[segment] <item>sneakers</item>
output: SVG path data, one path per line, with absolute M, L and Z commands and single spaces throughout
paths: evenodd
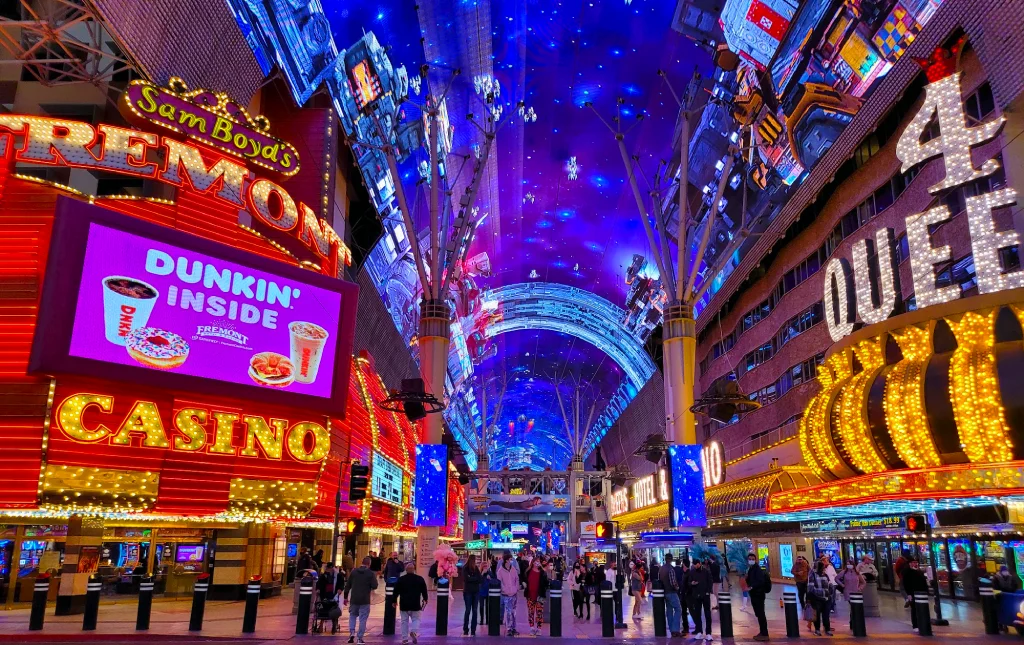
M 819 636 L 821 636 L 821 634 L 820 630 L 814 630 L 814 635 Z
M 358 638 L 357 640 L 357 644 L 360 645 L 366 645 L 365 640 L 362 638 Z
M 401 645 L 409 645 L 409 640 L 406 639 L 401 641 Z
M 411 632 L 410 634 L 412 641 L 414 645 L 418 643 L 418 634 L 415 632 Z
M 351 644 L 354 643 L 355 643 L 355 636 L 353 635 L 354 636 L 350 636 L 347 642 Z
M 706 642 L 710 642 L 713 640 L 713 636 L 709 633 L 704 636 L 705 643 Z
M 765 642 L 770 640 L 769 636 L 766 634 L 756 634 L 752 639 L 752 640 L 760 642 Z
M 701 632 L 697 632 L 690 636 L 690 640 L 697 640 L 699 641 L 704 639 L 704 634 Z
M 834 637 L 834 632 L 832 631 L 826 631 L 826 636 L 832 637 L 833 635 Z

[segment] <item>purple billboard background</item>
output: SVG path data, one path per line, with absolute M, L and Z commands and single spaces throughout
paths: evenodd
M 69 351 L 71 356 L 171 373 L 201 377 L 254 388 L 331 398 L 337 353 L 341 293 L 109 227 L 93 222 L 89 229 Z M 283 360 L 309 356 L 310 340 L 299 341 L 294 353 L 290 322 L 309 322 L 327 332 L 317 370 L 306 363 L 304 378 L 300 366 L 292 363 L 290 372 Z M 104 317 L 106 307 L 135 304 L 131 319 L 122 318 L 124 346 L 107 338 L 118 335 L 118 314 Z M 144 298 L 105 293 L 109 277 L 121 277 Z M 142 360 L 167 358 L 167 351 L 181 363 L 158 368 Z M 222 291 L 227 284 L 225 271 L 230 271 L 231 281 L 227 292 Z M 199 312 L 195 312 L 200 292 L 203 296 Z M 144 315 L 151 299 L 152 312 Z

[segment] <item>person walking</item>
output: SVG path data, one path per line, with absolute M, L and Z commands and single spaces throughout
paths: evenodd
M 470 555 L 462 570 L 463 576 L 463 596 L 465 608 L 464 614 L 463 635 L 475 635 L 478 617 L 478 604 L 477 599 L 479 595 L 482 578 L 480 571 L 476 563 L 476 555 Z
M 678 595 L 681 609 L 680 616 L 680 636 L 688 636 L 690 629 L 688 614 L 688 598 L 687 591 L 689 567 L 689 560 L 684 557 L 680 557 L 674 567 L 676 574 L 676 578 L 679 585 Z
M 722 582 L 722 568 L 716 557 L 709 557 L 705 564 L 711 575 L 712 579 L 712 593 L 713 609 L 718 610 L 718 602 L 717 598 Z
M 542 631 L 544 616 L 544 604 L 549 583 L 549 579 L 539 559 L 534 559 L 529 570 L 526 575 L 525 586 L 525 594 L 527 602 L 528 618 L 531 630 L 531 635 L 539 635 Z
M 760 566 L 755 553 L 749 553 L 748 558 L 748 567 L 745 580 L 752 608 L 757 619 L 759 628 L 759 633 L 752 638 L 756 641 L 769 641 L 767 621 L 765 611 L 765 596 L 771 589 L 770 578 Z
M 679 596 L 679 584 L 673 564 L 673 557 L 670 553 L 665 555 L 664 565 L 659 568 L 659 582 L 663 585 L 665 600 L 665 610 L 668 627 L 671 636 L 680 637 L 681 604 Z
M 867 585 L 867 582 L 864 575 L 857 570 L 852 559 L 848 559 L 844 568 L 836 577 L 836 581 L 842 590 L 845 601 L 850 604 L 851 593 L 862 593 Z M 851 630 L 853 629 L 852 620 L 852 609 L 851 612 Z
M 928 581 L 916 558 L 912 556 L 908 558 L 907 564 L 902 570 L 902 591 L 907 599 L 907 603 L 910 608 L 912 628 L 918 629 L 918 618 L 915 603 L 913 602 L 914 594 L 927 594 L 929 586 Z
M 306 547 L 301 547 L 300 554 L 296 566 L 297 576 L 300 576 L 302 571 L 306 570 L 310 570 L 315 568 L 313 561 Z M 319 574 L 319 569 L 317 566 L 316 570 Z
M 320 572 L 322 568 L 324 559 L 324 549 L 318 549 L 312 558 L 313 564 L 318 572 Z
M 491 560 L 485 558 L 482 563 L 481 568 L 481 582 L 478 597 L 479 607 L 480 625 L 485 625 L 489 624 L 489 591 L 492 587 L 496 588 L 501 584 L 497 581 L 495 565 L 493 565 Z
M 836 579 L 838 574 L 834 565 L 831 561 L 831 557 L 827 554 L 822 556 L 822 560 L 825 566 L 824 573 L 828 578 L 830 583 L 834 586 L 837 584 Z M 835 613 L 836 594 L 833 594 L 830 601 L 829 609 L 830 613 Z
M 830 621 L 830 610 L 834 594 L 834 586 L 826 574 L 827 567 L 825 561 L 818 561 L 814 572 L 809 575 L 808 593 L 816 613 L 813 626 L 815 635 L 821 636 L 820 626 L 823 622 L 827 636 L 833 636 Z
M 581 567 L 579 561 L 574 564 L 569 576 L 569 587 L 571 591 L 574 619 L 582 619 L 583 604 L 581 590 Z
M 694 622 L 694 633 L 690 640 L 699 640 L 712 641 L 712 635 L 710 595 L 713 583 L 710 571 L 704 567 L 700 559 L 695 559 L 687 575 L 687 594 L 692 618 Z
M 361 645 L 365 643 L 364 638 L 367 620 L 369 616 L 372 591 L 378 589 L 378 582 L 377 575 L 370 569 L 371 558 L 367 556 L 362 559 L 362 565 L 351 572 L 346 581 L 344 592 L 344 604 L 349 607 L 349 643 L 357 642 Z M 357 620 L 359 624 L 356 632 Z
M 394 593 L 401 616 L 401 627 L 402 645 L 408 645 L 411 636 L 412 644 L 418 643 L 418 633 L 422 612 L 428 601 L 428 593 L 426 581 L 416 573 L 414 561 L 405 564 L 405 575 L 399 577 L 394 589 Z
M 597 567 L 591 563 L 588 567 L 585 576 L 585 588 L 584 593 L 587 606 L 587 620 L 590 621 L 591 598 L 593 595 L 596 606 L 594 614 L 596 615 L 600 609 L 600 603 Z
M 516 615 L 518 596 L 521 580 L 518 566 L 514 563 L 511 553 L 506 550 L 501 564 L 498 569 L 497 576 L 501 590 L 501 608 L 507 636 L 516 636 Z
M 332 623 L 332 635 L 339 631 L 339 622 L 342 612 L 337 597 L 342 588 L 344 576 L 341 576 L 342 583 L 339 585 L 339 574 L 333 563 L 327 562 L 324 572 L 317 580 L 316 584 L 318 599 L 327 611 Z
M 640 621 L 641 614 L 642 592 L 644 582 L 640 570 L 635 564 L 631 563 L 630 586 L 630 593 L 633 598 L 632 617 L 633 621 Z
M 398 552 L 392 552 L 384 567 L 383 576 L 386 582 L 392 578 L 398 578 L 402 576 L 406 567 L 404 562 L 400 561 Z
M 799 606 L 802 610 L 806 607 L 807 599 L 808 578 L 810 573 L 810 567 L 808 562 L 803 555 L 797 557 L 796 561 L 793 565 L 790 572 L 795 582 L 797 589 Z

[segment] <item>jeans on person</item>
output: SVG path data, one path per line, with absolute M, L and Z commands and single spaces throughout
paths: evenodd
M 821 623 L 824 623 L 825 632 L 831 631 L 830 618 L 829 600 L 816 600 L 815 602 L 817 613 L 814 622 L 815 631 L 820 631 Z
M 366 626 L 370 611 L 370 604 L 365 604 L 361 605 L 349 604 L 349 629 L 350 635 L 356 635 L 358 640 L 362 640 L 365 634 Z M 359 622 L 358 633 L 356 631 L 357 617 Z
M 759 635 L 768 636 L 768 629 L 767 620 L 765 612 L 765 593 L 762 591 L 750 591 L 749 596 L 753 611 L 757 619 L 759 627 Z
M 518 595 L 509 596 L 501 595 L 501 602 L 503 621 L 506 627 L 510 631 L 516 631 L 516 614 Z
M 535 600 L 527 599 L 528 617 L 529 625 L 533 628 L 541 629 L 543 626 L 543 619 L 544 599 L 539 597 Z
M 669 632 L 673 634 L 680 632 L 681 609 L 682 610 L 679 596 L 671 591 L 665 594 L 666 601 L 665 605 L 665 609 Z
M 418 634 L 422 611 L 409 611 L 401 610 L 401 635 L 403 643 L 409 639 L 410 633 L 414 633 Z
M 694 624 L 695 633 L 701 633 L 710 634 L 712 630 L 710 596 L 705 595 L 700 597 L 695 597 L 690 599 L 690 609 Z
M 464 633 L 471 630 L 474 634 L 477 627 L 478 611 L 476 599 L 479 596 L 475 593 L 472 594 L 464 594 L 464 602 L 465 608 L 463 629 Z

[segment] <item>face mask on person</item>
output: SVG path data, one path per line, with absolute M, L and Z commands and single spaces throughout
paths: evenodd
M 851 564 L 849 564 L 846 566 L 847 570 L 851 570 L 853 569 L 853 565 Z
M 756 560 L 754 559 L 748 559 L 748 565 L 752 566 L 756 564 Z

